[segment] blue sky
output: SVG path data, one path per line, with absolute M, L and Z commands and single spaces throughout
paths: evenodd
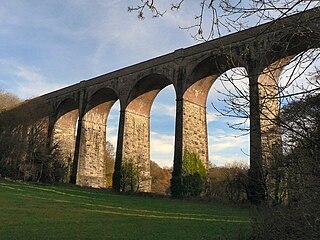
M 110 1 L 76 0 L 0 0 L 0 88 L 13 93 L 24 99 L 44 94 L 69 85 L 158 56 L 171 52 L 176 49 L 198 44 L 190 36 L 190 32 L 180 30 L 178 26 L 186 26 L 192 23 L 192 13 L 187 9 L 178 13 L 169 12 L 161 19 L 148 18 L 143 21 L 137 19 L 136 14 L 127 12 L 127 7 L 138 1 L 130 1 L 116 0 Z M 236 120 L 219 117 L 210 103 L 220 104 L 216 99 L 221 98 L 213 88 L 222 88 L 217 81 L 210 91 L 207 104 L 209 145 L 210 161 L 216 165 L 222 165 L 228 162 L 237 161 L 243 161 L 248 162 L 248 147 L 248 136 L 234 138 L 241 133 L 228 128 L 226 122 Z M 173 87 L 169 86 L 160 92 L 155 101 L 151 113 L 151 159 L 163 166 L 171 166 L 173 155 L 175 100 Z M 119 108 L 117 103 L 112 109 L 108 123 L 107 139 L 115 145 Z

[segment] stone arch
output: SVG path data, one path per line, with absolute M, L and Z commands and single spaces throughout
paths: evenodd
M 89 95 L 87 102 L 86 109 L 85 111 L 87 112 L 99 105 L 104 103 L 107 102 L 113 101 L 119 99 L 118 94 L 112 87 L 102 87 L 100 88 Z
M 198 63 L 190 74 L 185 83 L 182 99 L 183 105 L 183 141 L 182 145 L 184 149 L 198 153 L 205 166 L 208 166 L 209 161 L 207 129 L 206 108 L 207 97 L 212 86 L 218 77 L 227 71 L 241 66 L 240 61 L 236 60 L 236 57 L 227 55 L 217 55 L 208 57 Z
M 72 172 L 72 166 L 74 159 L 75 148 L 76 142 L 76 131 L 77 120 L 79 115 L 78 106 L 77 102 L 73 98 L 68 98 L 60 102 L 56 110 L 55 119 L 51 139 L 52 144 L 58 146 L 62 155 L 63 160 L 64 160 L 68 167 L 68 174 L 67 178 L 70 179 Z
M 192 69 L 184 84 L 183 90 L 184 98 L 189 97 L 192 95 L 196 95 L 198 101 L 203 103 L 205 99 L 204 94 L 206 90 L 208 92 L 215 79 L 219 77 L 223 73 L 232 68 L 241 67 L 239 60 L 235 56 L 227 55 L 213 55 L 200 60 Z
M 122 151 L 122 161 L 130 161 L 137 166 L 141 176 L 139 191 L 144 191 L 148 192 L 151 191 L 150 162 L 150 113 L 151 107 L 155 98 L 160 91 L 167 86 L 174 83 L 172 81 L 163 75 L 154 73 L 146 76 L 138 80 L 129 93 L 126 107 L 123 112 L 124 116 L 123 134 Z
M 65 99 L 59 103 L 57 108 L 56 109 L 56 120 L 57 122 L 60 118 L 62 116 L 71 112 L 75 110 L 78 110 L 78 103 L 72 98 L 67 98 Z
M 160 90 L 173 83 L 168 78 L 163 75 L 157 74 L 150 74 L 138 80 L 130 92 L 127 101 L 127 105 L 126 109 L 134 111 L 138 113 L 146 116 L 150 114 L 150 110 L 154 99 Z
M 278 81 L 285 66 L 289 64 L 291 60 L 301 53 L 308 50 L 315 43 L 314 39 L 306 40 L 301 36 L 294 33 L 283 37 L 270 48 L 265 49 L 265 52 L 262 58 L 255 59 L 255 63 L 253 62 L 248 63 L 248 71 L 250 91 L 250 160 L 249 183 L 249 189 L 260 189 L 248 194 L 254 198 L 259 195 L 264 196 L 266 193 L 271 194 L 269 186 L 269 182 L 271 174 L 267 174 L 269 165 L 275 160 L 275 154 L 282 153 L 282 148 L 281 135 L 279 123 L 279 90 Z
M 283 36 L 271 46 L 265 54 L 266 59 L 270 62 L 274 62 L 279 61 L 279 59 L 291 58 L 296 55 L 310 49 L 315 48 L 320 48 L 319 39 L 319 34 L 318 34 L 307 28 L 303 29 L 299 28 L 292 33 L 283 34 Z
M 281 155 L 283 151 L 282 133 L 281 132 L 279 118 L 279 114 L 281 110 L 279 103 L 280 91 L 282 91 L 279 82 L 281 77 L 285 72 L 290 70 L 286 69 L 288 66 L 293 65 L 291 70 L 297 70 L 302 67 L 302 63 L 308 59 L 310 60 L 310 55 L 304 58 L 303 54 L 309 55 L 309 52 L 313 51 L 318 48 L 309 48 L 309 45 L 304 46 L 298 41 L 302 41 L 301 36 L 297 36 L 293 41 L 292 46 L 288 45 L 288 51 L 283 54 L 284 57 L 278 59 L 270 64 L 262 70 L 258 78 L 260 99 L 260 115 L 262 159 L 262 167 L 265 177 L 264 181 L 265 181 L 267 189 L 267 194 L 274 199 L 279 199 L 278 190 L 281 189 L 280 184 L 286 184 L 282 181 L 275 181 L 275 177 L 270 169 L 274 168 L 274 165 L 279 164 L 279 154 Z M 294 73 L 289 73 L 289 78 L 288 82 L 294 83 L 298 80 Z M 304 68 L 302 72 L 307 71 Z M 307 64 L 310 68 L 310 64 Z
M 115 102 L 119 99 L 117 93 L 112 88 L 104 87 L 97 90 L 88 98 L 81 121 L 81 133 L 79 147 L 79 164 L 77 181 L 78 185 L 96 187 L 110 187 L 111 179 L 107 179 L 107 172 L 106 165 L 107 157 L 106 146 L 107 120 L 110 111 Z

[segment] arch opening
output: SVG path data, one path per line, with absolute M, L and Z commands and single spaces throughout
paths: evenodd
M 298 142 L 305 142 L 312 134 L 312 127 L 318 120 L 312 116 L 312 110 L 307 110 L 308 106 L 307 102 L 320 94 L 319 68 L 320 60 L 320 48 L 312 48 L 290 57 L 286 64 L 282 66 L 281 71 L 276 78 L 276 85 L 273 96 L 269 94 L 262 95 L 271 98 L 271 103 L 276 103 L 277 110 L 273 110 L 270 104 L 263 104 L 262 131 L 263 169 L 266 174 L 267 193 L 269 198 L 276 203 L 280 203 L 295 198 L 295 194 L 299 192 L 298 188 L 303 189 L 300 183 L 304 181 L 301 177 L 296 174 L 297 168 L 295 168 L 296 164 L 300 166 L 299 170 L 301 175 L 312 173 L 307 168 L 308 163 L 313 162 L 312 157 L 307 152 L 317 152 L 317 147 L 316 141 L 308 146 L 307 150 L 303 147 L 297 149 Z M 299 151 L 304 151 L 304 156 L 299 158 Z M 301 108 L 300 103 L 307 104 Z M 277 115 L 271 115 L 272 112 Z
M 208 132 L 209 128 L 207 122 L 212 122 L 216 118 L 212 112 L 208 116 L 207 109 L 213 109 L 208 98 L 210 90 L 217 80 L 225 78 L 225 81 L 221 81 L 220 87 L 225 86 L 224 90 L 231 92 L 229 87 L 240 81 L 235 81 L 232 75 L 236 75 L 238 79 L 241 72 L 235 71 L 240 64 L 239 60 L 227 55 L 220 55 L 222 56 L 209 57 L 201 61 L 193 70 L 185 85 L 183 97 L 184 127 L 183 133 L 184 137 L 184 141 L 183 148 L 198 153 L 204 165 L 208 168 L 210 164 L 208 146 Z M 230 86 L 226 89 L 226 79 L 232 80 Z
M 66 180 L 70 181 L 73 169 L 75 148 L 76 144 L 77 125 L 77 121 L 79 114 L 77 103 L 72 99 L 65 99 L 59 106 L 56 113 L 57 118 L 54 124 L 51 139 L 52 144 L 58 148 L 66 165 L 67 169 Z
M 207 108 L 208 147 L 209 167 L 207 171 L 209 182 L 209 191 L 211 195 L 224 199 L 230 199 L 236 201 L 242 201 L 247 199 L 246 192 L 246 187 L 243 181 L 243 177 L 247 175 L 247 171 L 249 167 L 249 103 L 249 80 L 247 76 L 247 72 L 245 68 L 232 68 L 220 75 L 216 80 L 209 92 L 206 104 Z M 228 191 L 228 184 L 231 182 L 237 182 L 237 186 L 233 186 L 231 191 Z
M 110 110 L 107 120 L 106 142 L 106 184 L 107 188 L 111 188 L 113 183 L 113 177 L 115 166 L 116 151 L 117 147 L 118 137 L 119 117 L 120 109 L 120 102 L 118 99 L 113 105 Z
M 124 166 L 129 165 L 136 169 L 139 175 L 138 179 L 139 179 L 135 186 L 122 186 L 122 191 L 140 191 L 151 192 L 150 159 L 150 113 L 153 102 L 158 93 L 164 88 L 172 83 L 169 79 L 159 74 L 151 74 L 139 80 L 132 89 L 128 97 L 128 103 L 125 109 L 125 120 L 122 159 L 122 165 Z
M 150 170 L 152 179 L 151 180 L 151 191 L 156 193 L 165 194 L 169 194 L 170 182 L 172 172 L 174 153 L 174 144 L 175 122 L 176 110 L 175 101 L 176 95 L 172 85 L 168 85 L 159 92 L 152 105 L 150 116 Z
M 249 165 L 249 138 L 248 134 L 249 128 L 249 87 L 247 73 L 244 68 L 234 68 L 228 70 L 218 77 L 208 94 L 208 99 L 206 103 L 207 111 L 208 142 L 209 154 L 209 161 L 211 166 L 222 167 L 237 165 Z
M 201 78 L 191 78 L 198 75 L 194 72 L 186 85 L 186 89 L 183 95 L 183 149 L 197 153 L 207 170 L 207 176 L 210 181 L 209 184 L 210 194 L 216 196 L 229 198 L 226 196 L 220 196 L 221 192 L 225 193 L 222 184 L 227 179 L 221 179 L 226 173 L 226 169 L 237 165 L 237 167 L 247 164 L 249 158 L 242 151 L 248 151 L 248 136 L 240 137 L 242 134 L 231 128 L 224 122 L 230 118 L 219 116 L 222 112 L 225 115 L 238 115 L 248 117 L 247 113 L 247 109 L 241 111 L 237 108 L 233 108 L 233 112 L 228 109 L 228 103 L 232 103 L 234 107 L 248 107 L 248 82 L 247 73 L 244 68 L 230 68 L 219 69 L 213 65 L 211 65 L 212 70 L 208 71 L 210 75 L 201 75 Z M 243 128 L 244 123 L 232 120 L 230 124 L 234 126 Z M 244 93 L 239 98 L 235 97 L 244 90 Z M 221 97 L 229 99 L 220 102 Z M 196 71 L 200 70 L 197 66 Z
M 107 126 L 107 121 L 110 111 L 114 104 L 118 99 L 117 95 L 111 88 L 102 88 L 94 93 L 89 99 L 85 109 L 85 112 L 81 120 L 81 133 L 79 151 L 79 167 L 78 171 L 77 184 L 84 186 L 87 186 L 99 188 L 111 187 L 112 181 L 109 173 L 114 171 L 108 168 L 112 167 L 112 160 L 108 151 L 111 147 L 106 138 L 108 129 Z

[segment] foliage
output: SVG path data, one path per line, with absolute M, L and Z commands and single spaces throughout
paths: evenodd
M 291 103 L 286 106 L 282 112 L 281 118 L 284 134 L 283 138 L 285 153 L 282 158 L 284 173 L 282 178 L 284 190 L 287 191 L 287 206 L 282 205 L 274 207 L 267 206 L 263 213 L 262 222 L 256 221 L 254 225 L 258 239 L 319 239 L 320 235 L 320 224 L 319 220 L 320 212 L 318 205 L 320 201 L 320 166 L 319 162 L 320 150 L 320 124 L 320 94 L 315 95 L 311 95 L 303 99 Z
M 111 188 L 112 186 L 112 178 L 114 170 L 115 160 L 115 154 L 113 145 L 108 141 L 107 140 L 106 145 L 105 160 L 106 178 L 106 186 L 107 188 Z
M 190 152 L 189 150 L 185 150 L 184 153 L 183 159 L 182 176 L 182 192 L 184 196 L 191 196 L 195 197 L 200 196 L 200 194 L 204 192 L 205 188 L 206 176 L 206 171 L 205 167 L 201 161 L 200 156 L 195 152 Z
M 135 192 L 139 190 L 140 180 L 140 172 L 138 167 L 137 164 L 136 164 L 131 161 L 124 161 L 124 162 L 121 167 L 121 191 L 124 192 L 130 191 L 131 192 Z
M 235 162 L 230 164 L 227 164 L 223 167 L 212 167 L 208 170 L 209 172 L 209 188 L 207 193 L 210 198 L 222 200 L 226 200 L 238 202 L 242 202 L 247 200 L 248 182 L 247 171 L 248 173 L 248 166 L 244 164 Z
M 173 171 L 172 179 L 171 177 L 170 184 L 170 188 L 171 196 L 174 198 L 181 198 L 183 193 L 182 177 L 178 176 L 175 176 Z
M 166 199 L 115 194 L 111 192 L 72 186 L 34 184 L 0 180 L 0 204 L 1 208 L 0 221 L 0 233 L 1 239 L 22 239 L 26 240 L 37 239 L 153 239 L 234 239 L 240 230 L 249 229 L 249 209 L 209 203 L 199 203 Z
M 150 174 L 152 178 L 151 185 L 151 192 L 165 194 L 169 194 L 170 190 L 170 180 L 172 172 L 171 169 L 163 168 L 162 168 L 156 163 L 152 161 L 150 161 Z
M 272 239 L 288 239 L 292 240 L 309 239 L 320 239 L 319 207 L 314 205 L 312 206 L 303 205 L 297 206 L 287 206 L 279 205 L 277 206 L 267 206 L 259 210 L 261 217 L 257 219 L 253 222 L 252 228 L 254 229 L 252 238 L 255 239 L 267 240 Z
M 66 181 L 66 178 L 68 167 L 67 163 L 62 160 L 61 154 L 58 145 L 52 146 L 48 146 L 47 141 L 47 135 L 45 131 L 45 121 L 40 121 L 28 126 L 27 129 L 21 126 L 16 128 L 11 129 L 9 125 L 3 124 L 0 133 L 0 149 L 0 166 L 1 164 L 0 173 L 1 175 L 15 179 L 19 179 L 27 181 L 50 182 L 57 182 Z
M 51 145 L 49 144 L 47 135 L 48 123 L 48 119 L 41 116 L 41 111 L 35 111 L 34 106 L 25 107 L 22 103 L 21 105 L 15 108 L 5 111 L 0 114 L 0 175 L 6 177 L 28 181 L 47 182 L 58 182 L 67 181 L 67 178 L 70 162 L 62 160 L 62 156 L 59 148 L 59 144 Z

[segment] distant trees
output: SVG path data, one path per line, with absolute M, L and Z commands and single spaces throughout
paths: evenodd
M 214 166 L 208 169 L 208 185 L 207 194 L 210 198 L 220 200 L 224 200 L 236 202 L 242 202 L 247 200 L 248 190 L 248 179 L 247 174 L 249 167 L 248 165 L 241 163 L 234 162 L 221 167 Z
M 155 193 L 166 194 L 166 195 L 170 193 L 170 181 L 172 173 L 172 169 L 165 168 L 161 168 L 158 164 L 151 160 L 150 163 L 151 186 L 151 192 Z
M 18 98 L 12 94 L 2 92 L 0 98 L 3 98 L 2 106 L 4 110 L 0 114 L 0 176 L 29 181 L 50 182 L 59 182 L 66 181 L 68 165 L 62 159 L 58 144 L 52 145 L 48 144 L 47 128 L 48 130 L 48 119 L 41 116 L 40 112 L 35 110 L 33 105 L 27 106 L 22 103 L 16 108 L 9 108 L 19 102 Z M 41 107 L 41 103 L 38 109 L 46 109 Z
M 111 188 L 112 186 L 112 178 L 114 170 L 115 160 L 115 153 L 113 145 L 108 141 L 106 143 L 105 163 L 106 175 L 106 186 L 107 188 Z
M 21 101 L 18 97 L 13 94 L 12 94 L 1 89 L 0 90 L 0 113 L 20 103 Z
M 58 144 L 50 147 L 47 143 L 47 134 L 45 131 L 45 121 L 39 121 L 32 125 L 29 125 L 26 129 L 24 126 L 14 127 L 2 123 L 0 133 L 0 175 L 6 177 L 27 181 L 48 182 L 66 182 L 68 166 L 62 159 Z

